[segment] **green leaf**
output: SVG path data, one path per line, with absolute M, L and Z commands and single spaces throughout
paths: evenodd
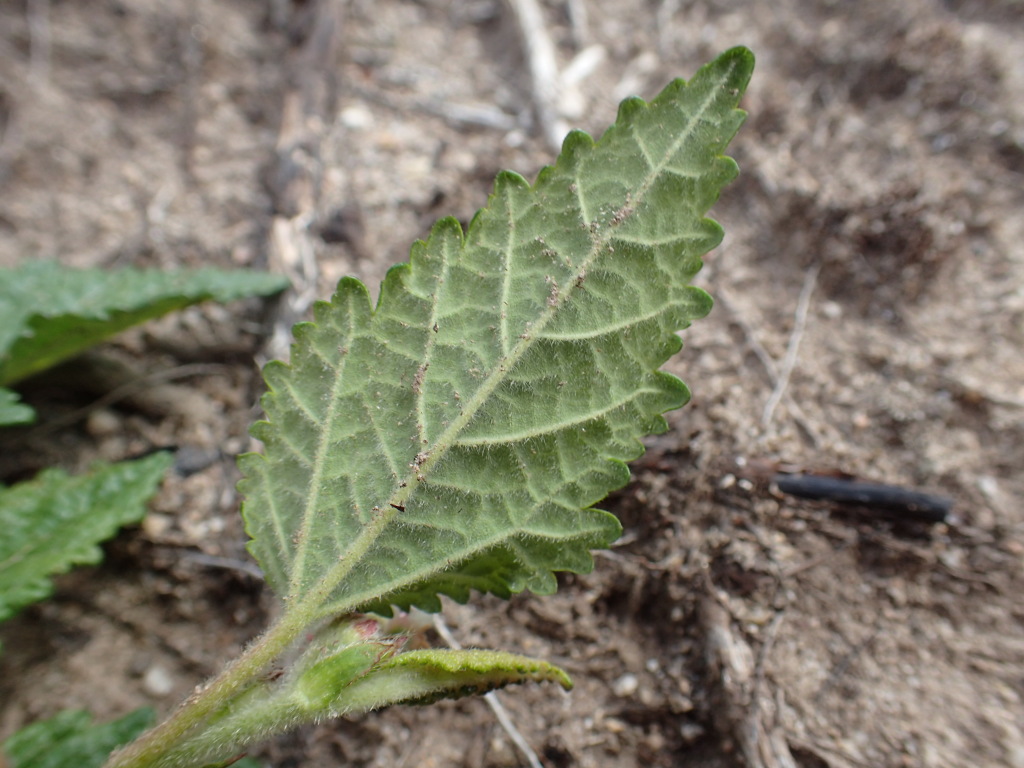
M 53 589 L 48 577 L 69 570 L 72 565 L 98 563 L 103 557 L 97 544 L 113 535 L 120 526 L 140 520 L 145 515 L 147 501 L 155 492 L 172 459 L 169 453 L 158 453 L 139 460 L 114 464 L 97 464 L 85 475 L 71 476 L 59 469 L 45 470 L 32 480 L 7 488 L 0 486 L 0 591 L 0 621 L 7 619 L 23 607 L 48 596 Z
M 484 693 L 513 684 L 544 681 L 557 683 L 565 690 L 571 690 L 573 686 L 569 676 L 557 666 L 535 659 L 500 651 L 432 649 L 405 652 L 391 658 L 372 673 L 355 681 L 340 698 L 346 712 L 360 712 L 395 704 L 428 704 L 446 698 L 457 698 Z
M 112 722 L 94 725 L 87 711 L 66 710 L 47 720 L 31 724 L 6 739 L 0 748 L 0 753 L 7 758 L 6 768 L 99 768 L 114 749 L 131 741 L 153 722 L 153 711 L 148 708 L 143 708 Z
M 701 266 L 700 256 L 720 242 L 722 231 L 703 215 L 738 169 L 721 154 L 745 117 L 735 106 L 751 75 L 753 56 L 737 47 L 702 69 L 689 83 L 677 79 L 649 104 L 635 98 L 622 102 L 616 122 L 597 143 L 580 131 L 569 134 L 556 164 L 542 171 L 533 187 L 515 173 L 501 172 L 487 207 L 476 214 L 465 236 L 455 219 L 441 220 L 412 250 L 411 261 L 388 272 L 375 310 L 362 283 L 343 278 L 331 302 L 316 305 L 314 322 L 296 326 L 290 366 L 275 361 L 266 367 L 265 420 L 252 429 L 266 452 L 242 457 L 244 508 L 251 549 L 273 587 L 291 604 L 299 597 L 321 618 L 360 609 L 387 613 L 392 605 L 438 610 L 440 592 L 464 602 L 472 589 L 504 596 L 526 589 L 545 594 L 555 591 L 554 571 L 590 571 L 590 549 L 608 546 L 621 532 L 614 516 L 589 507 L 630 478 L 625 462 L 642 454 L 641 436 L 667 429 L 662 413 L 685 404 L 689 392 L 680 380 L 656 369 L 682 346 L 676 331 L 708 312 L 711 299 L 688 283 Z
M 16 392 L 0 387 L 0 426 L 30 423 L 34 420 L 34 412 L 32 408 L 19 402 L 20 398 Z
M 0 385 L 9 385 L 65 360 L 127 328 L 187 306 L 211 299 L 223 302 L 252 295 L 268 295 L 282 290 L 288 283 L 283 277 L 262 273 L 241 271 L 195 270 L 167 271 L 128 269 L 110 270 L 69 268 L 50 261 L 31 261 L 13 269 L 0 269 Z

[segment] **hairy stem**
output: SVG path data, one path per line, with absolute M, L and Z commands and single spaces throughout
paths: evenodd
M 217 677 L 196 692 L 166 721 L 145 733 L 135 741 L 113 754 L 104 768 L 157 768 L 163 766 L 185 768 L 168 757 L 177 747 L 194 735 L 194 731 L 204 725 L 210 716 L 221 710 L 247 689 L 252 682 L 297 639 L 310 623 L 310 610 L 304 601 L 296 604 L 238 657 Z

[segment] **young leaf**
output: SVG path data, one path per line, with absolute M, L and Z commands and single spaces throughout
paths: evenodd
M 0 764 L 12 768 L 100 768 L 114 748 L 129 742 L 151 724 L 154 713 L 148 708 L 143 708 L 110 723 L 93 724 L 88 713 L 75 710 L 66 710 L 47 720 L 31 724 L 6 739 L 0 746 Z
M 343 712 L 359 712 L 397 703 L 414 704 L 428 704 L 441 699 L 480 694 L 510 685 L 528 682 L 555 682 L 567 691 L 572 689 L 572 682 L 563 670 L 547 662 L 501 651 L 433 649 L 404 652 L 390 659 L 371 675 L 356 681 L 340 698 L 344 704 Z
M 14 269 L 0 269 L 0 386 L 12 384 L 74 355 L 129 327 L 178 309 L 210 299 L 224 302 L 252 295 L 268 295 L 282 290 L 287 284 L 283 277 L 256 272 L 201 270 L 164 271 L 129 269 L 110 270 L 90 269 L 71 269 L 50 261 L 29 261 Z
M 397 704 L 425 704 L 444 698 L 456 698 L 529 681 L 556 682 L 567 691 L 574 687 L 567 673 L 550 663 L 501 651 L 449 649 L 402 650 L 409 638 L 405 634 L 389 635 L 376 630 L 377 622 L 371 619 L 358 621 L 344 620 L 316 638 L 281 685 L 286 700 L 298 710 L 294 715 L 296 722 L 305 722 Z M 223 724 L 225 730 L 232 730 L 230 721 Z
M 161 765 L 198 765 L 220 755 L 240 753 L 249 744 L 300 725 L 395 704 L 427 704 L 445 698 L 458 698 L 524 682 L 556 682 L 568 691 L 573 686 L 565 672 L 548 663 L 509 653 L 477 650 L 420 650 L 401 652 L 407 637 L 383 635 L 360 625 L 375 625 L 374 621 L 354 622 L 345 619 L 322 638 L 324 645 L 314 642 L 285 676 L 277 681 L 262 680 L 247 690 L 198 734 L 167 753 Z M 340 643 L 330 648 L 330 640 Z
M 476 214 L 465 236 L 455 219 L 441 220 L 405 263 L 388 272 L 375 310 L 362 283 L 344 278 L 330 302 L 317 305 L 314 322 L 297 326 L 290 365 L 271 363 L 266 369 L 265 421 L 253 428 L 266 453 L 242 457 L 244 512 L 252 552 L 291 610 L 322 618 L 358 610 L 389 611 L 389 605 L 437 610 L 439 593 L 464 601 L 472 588 L 505 596 L 527 588 L 542 594 L 555 591 L 554 571 L 591 569 L 590 549 L 609 545 L 621 532 L 615 517 L 589 507 L 629 479 L 626 462 L 642 453 L 641 436 L 667 428 L 661 413 L 685 404 L 689 393 L 681 381 L 656 369 L 682 346 L 675 332 L 710 310 L 710 298 L 687 284 L 701 266 L 700 256 L 721 241 L 721 229 L 703 216 L 737 168 L 722 152 L 745 117 L 736 104 L 750 77 L 754 57 L 740 47 L 724 54 L 687 82 L 676 80 L 649 104 L 634 98 L 622 103 L 616 123 L 597 143 L 578 131 L 568 136 L 557 164 L 542 171 L 533 186 L 514 173 L 501 173 L 487 207 Z
M 98 563 L 103 555 L 97 544 L 113 535 L 120 526 L 140 520 L 146 514 L 146 505 L 173 460 L 169 453 L 157 453 L 142 459 L 110 465 L 98 464 L 85 474 L 71 477 L 59 469 L 45 470 L 32 480 L 7 488 L 0 486 L 0 574 L 0 621 L 7 619 L 25 606 L 48 596 L 53 591 L 48 576 L 67 571 L 72 565 Z

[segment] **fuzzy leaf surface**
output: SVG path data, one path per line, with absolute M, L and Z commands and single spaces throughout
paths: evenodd
M 0 761 L 11 768 L 99 768 L 114 749 L 131 741 L 153 722 L 153 710 L 142 708 L 109 723 L 95 724 L 87 712 L 76 710 L 66 710 L 47 720 L 31 724 L 6 739 L 0 747 L 0 757 L 7 757 L 7 762 Z
M 356 681 L 338 697 L 340 704 L 332 714 L 366 711 L 396 704 L 428 704 L 447 698 L 460 698 L 530 681 L 555 683 L 570 691 L 573 686 L 567 674 L 556 666 L 546 662 L 502 651 L 431 649 L 404 652 L 392 658 L 368 675 Z
M 487 207 L 476 214 L 465 235 L 455 219 L 442 220 L 385 279 L 375 309 L 362 283 L 344 278 L 330 302 L 317 304 L 313 322 L 297 326 L 290 364 L 272 363 L 266 368 L 265 420 L 253 428 L 265 451 L 241 459 L 249 547 L 275 590 L 290 602 L 301 599 L 325 617 L 353 610 L 388 611 L 390 605 L 438 610 L 440 593 L 464 602 L 472 589 L 504 596 L 526 589 L 546 595 L 556 589 L 553 571 L 590 571 L 591 549 L 608 546 L 621 532 L 614 516 L 590 507 L 630 478 L 626 463 L 642 454 L 641 436 L 666 430 L 663 412 L 684 405 L 689 393 L 681 381 L 657 369 L 682 346 L 676 332 L 708 312 L 711 299 L 688 283 L 701 266 L 700 256 L 721 242 L 721 228 L 704 214 L 738 170 L 722 153 L 745 116 L 736 106 L 752 72 L 753 56 L 738 47 L 706 66 L 690 81 L 675 80 L 650 104 L 635 98 L 622 102 L 616 122 L 597 143 L 580 131 L 568 135 L 556 165 L 544 169 L 532 186 L 513 172 L 499 174 Z
M 131 269 L 72 269 L 50 261 L 29 261 L 13 269 L 0 269 L 0 386 L 12 384 L 74 355 L 129 327 L 205 300 L 228 301 L 248 296 L 273 294 L 285 288 L 288 282 L 280 276 L 248 271 L 192 270 L 166 271 Z
M 50 576 L 69 570 L 72 565 L 97 563 L 103 558 L 98 543 L 112 536 L 119 527 L 140 520 L 147 511 L 146 503 L 155 492 L 173 458 L 169 453 L 157 453 L 142 459 L 114 464 L 98 464 L 85 474 L 72 476 L 58 469 L 45 470 L 34 479 L 8 487 L 0 486 L 0 603 L 0 621 L 7 619 L 25 606 L 49 596 L 52 590 Z

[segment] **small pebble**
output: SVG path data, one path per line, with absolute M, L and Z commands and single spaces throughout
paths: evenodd
M 154 665 L 147 670 L 143 678 L 143 686 L 148 693 L 154 696 L 167 696 L 173 689 L 173 681 L 169 673 L 162 667 L 158 665 Z
M 105 409 L 98 409 L 89 414 L 86 421 L 86 431 L 91 435 L 95 437 L 103 437 L 118 433 L 124 429 L 121 420 L 116 414 L 109 410 Z
M 637 677 L 631 673 L 627 673 L 618 678 L 612 685 L 612 689 L 615 694 L 620 697 L 625 697 L 632 696 L 639 689 L 639 681 Z
M 341 111 L 340 118 L 340 122 L 347 128 L 355 130 L 364 130 L 372 127 L 374 123 L 374 118 L 372 112 L 363 106 L 355 105 L 346 108 Z
M 616 718 L 604 718 L 603 724 L 606 731 L 615 734 L 623 733 L 628 727 L 626 723 Z
M 688 744 L 692 743 L 703 737 L 705 733 L 705 728 L 696 723 L 685 723 L 680 726 L 680 734 L 684 742 Z
M 158 539 L 164 536 L 170 530 L 172 523 L 172 519 L 167 515 L 156 513 L 151 513 L 142 520 L 142 529 L 147 536 L 151 539 Z

